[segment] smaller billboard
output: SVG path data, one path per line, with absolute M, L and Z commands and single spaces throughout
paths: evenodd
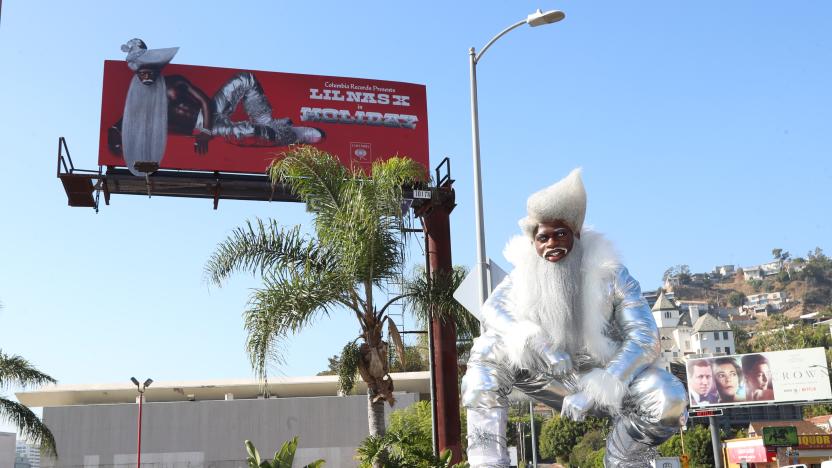
M 824 348 L 805 349 L 724 356 L 687 360 L 687 382 L 691 408 L 699 408 L 715 406 L 731 406 L 755 404 L 822 400 L 832 398 Z
M 790 447 L 798 445 L 798 437 L 797 428 L 793 426 L 778 426 L 773 427 L 763 427 L 763 435 L 764 445 L 768 446 L 783 447 Z

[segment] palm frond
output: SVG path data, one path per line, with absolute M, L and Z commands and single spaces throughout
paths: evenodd
M 272 220 L 265 222 L 257 218 L 255 224 L 248 220 L 245 226 L 235 229 L 227 239 L 220 243 L 204 269 L 207 279 L 218 286 L 233 273 L 240 270 L 256 274 L 262 274 L 273 269 L 296 269 L 301 267 L 320 270 L 332 268 L 333 261 L 328 249 L 302 235 L 298 226 L 288 229 L 280 228 L 276 221 Z
M 282 363 L 280 343 L 289 333 L 296 333 L 322 315 L 328 315 L 330 307 L 336 303 L 347 305 L 349 292 L 344 289 L 350 286 L 343 278 L 335 274 L 304 275 L 302 270 L 284 273 L 264 277 L 264 287 L 253 291 L 247 309 L 244 313 L 244 326 L 248 333 L 246 345 L 252 367 L 261 380 L 266 380 L 269 362 Z
M 27 407 L 19 403 L 4 398 L 0 394 L 0 419 L 4 419 L 10 422 L 14 425 L 24 438 L 35 444 L 40 445 L 41 449 L 50 455 L 57 456 L 56 447 L 54 437 L 48 427 Z
M 0 349 L 0 388 L 7 388 L 12 385 L 16 385 L 25 387 L 38 386 L 57 382 L 54 378 L 38 370 L 23 357 L 16 355 L 9 355 L 4 353 Z
M 456 267 L 450 272 L 436 272 L 429 281 L 423 269 L 419 268 L 411 280 L 406 283 L 405 290 L 409 296 L 408 304 L 412 309 L 418 320 L 425 325 L 433 318 L 437 318 L 443 321 L 452 320 L 456 325 L 458 338 L 469 339 L 479 336 L 480 322 L 460 304 L 454 299 L 453 294 L 465 278 L 467 271 L 462 267 Z
M 337 211 L 342 199 L 340 192 L 345 180 L 349 179 L 349 172 L 335 157 L 310 146 L 297 146 L 284 153 L 284 158 L 273 162 L 269 168 L 269 174 L 273 184 L 282 183 L 287 184 L 292 192 L 307 204 L 307 210 L 314 213 L 331 213 Z

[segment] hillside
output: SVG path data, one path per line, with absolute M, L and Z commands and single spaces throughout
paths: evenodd
M 791 271 L 784 270 L 775 275 L 767 276 L 760 280 L 746 281 L 744 273 L 740 272 L 729 278 L 716 278 L 712 275 L 684 275 L 679 278 L 681 285 L 671 287 L 677 300 L 687 300 L 706 301 L 720 308 L 736 307 L 737 295 L 747 296 L 766 292 L 785 292 L 791 304 L 784 313 L 791 318 L 796 318 L 802 314 L 825 310 L 832 312 L 832 259 L 823 254 L 822 250 L 818 248 L 804 259 L 800 258 L 791 262 L 794 266 Z

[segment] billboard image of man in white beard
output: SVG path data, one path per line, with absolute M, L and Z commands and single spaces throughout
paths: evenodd
M 660 352 L 658 329 L 637 283 L 621 263 L 612 245 L 600 234 L 583 228 L 587 200 L 579 169 L 561 181 L 530 196 L 527 205 L 528 216 L 519 222 L 524 235 L 511 239 L 504 253 L 515 269 L 498 285 L 481 309 L 483 332 L 474 342 L 462 384 L 462 403 L 467 409 L 468 439 L 468 460 L 473 468 L 509 467 L 506 434 L 508 396 L 513 388 L 560 411 L 562 417 L 580 421 L 589 415 L 611 417 L 613 429 L 606 439 L 605 467 L 647 468 L 656 453 L 655 447 L 673 435 L 687 419 L 687 395 L 681 382 L 656 364 Z
M 162 75 L 161 71 L 173 58 L 179 48 L 148 49 L 142 39 L 132 39 L 122 46 L 122 51 L 127 52 L 126 63 L 135 73 L 130 82 L 122 119 L 108 129 L 108 147 L 112 153 L 123 156 L 129 170 L 135 175 L 143 176 L 158 169 L 166 147 L 168 133 L 193 137 L 194 152 L 204 155 L 208 153 L 209 142 L 215 135 L 230 143 L 239 146 L 284 146 L 292 144 L 317 144 L 325 138 L 324 132 L 318 128 L 294 126 L 289 118 L 275 118 L 272 114 L 272 107 L 254 73 L 243 72 L 233 75 L 211 98 L 182 75 Z M 247 119 L 232 121 L 232 116 L 241 105 Z

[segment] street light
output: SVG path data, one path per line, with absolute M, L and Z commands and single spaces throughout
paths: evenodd
M 488 268 L 486 261 L 484 224 L 483 218 L 481 173 L 480 164 L 480 145 L 479 138 L 476 66 L 490 46 L 500 38 L 512 30 L 525 24 L 534 27 L 557 22 L 565 18 L 565 14 L 557 9 L 543 12 L 539 9 L 524 19 L 508 27 L 495 36 L 477 53 L 473 47 L 469 49 L 472 126 L 472 135 L 474 178 L 474 191 L 475 213 L 477 256 L 477 273 L 480 280 L 479 297 L 479 304 L 484 303 L 489 293 Z
M 137 455 L 137 468 L 140 468 L 141 462 L 141 450 L 142 428 L 142 412 L 144 396 L 146 389 L 153 383 L 153 379 L 147 378 L 142 385 L 135 377 L 131 377 L 131 381 L 136 387 L 139 394 L 138 428 Z

